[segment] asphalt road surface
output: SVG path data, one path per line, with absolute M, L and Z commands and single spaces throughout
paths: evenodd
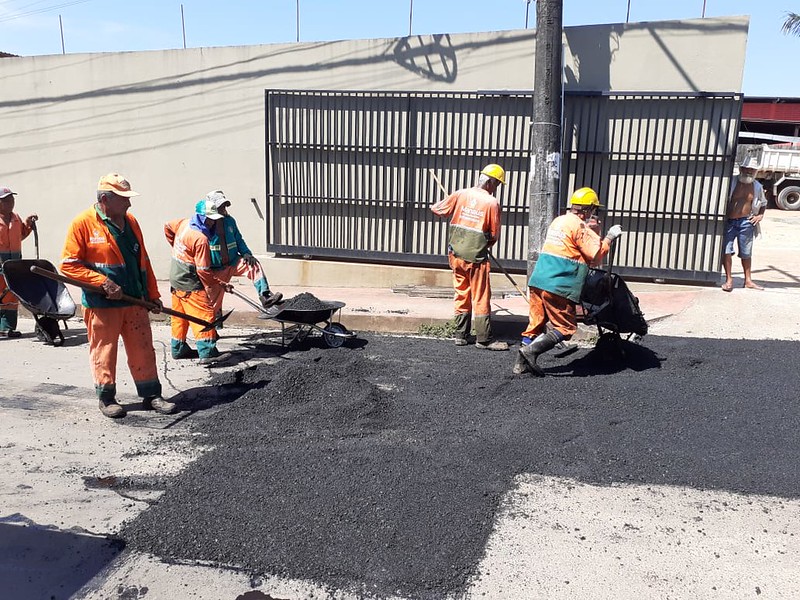
M 188 421 L 199 457 L 174 476 L 118 481 L 132 494 L 164 490 L 150 506 L 122 528 L 118 536 L 126 548 L 177 564 L 191 562 L 234 567 L 254 576 L 271 575 L 313 581 L 322 589 L 345 590 L 357 596 L 439 599 L 466 596 L 486 555 L 490 535 L 526 476 L 604 487 L 632 485 L 644 490 L 668 486 L 795 502 L 800 494 L 800 375 L 785 364 L 796 352 L 797 342 L 646 337 L 643 345 L 623 344 L 623 355 L 584 348 L 565 358 L 548 355 L 540 360 L 548 377 L 511 376 L 514 354 L 456 347 L 449 341 L 370 336 L 363 343 L 338 349 L 315 348 L 285 355 L 283 360 L 220 374 L 207 394 L 200 394 L 183 406 L 195 411 Z M 528 531 L 528 547 L 549 543 L 547 530 Z M 697 534 L 699 524 L 671 533 L 677 545 Z M 753 597 L 774 588 L 774 580 L 747 583 Z M 792 530 L 786 534 L 786 548 L 796 553 L 798 540 Z M 720 503 L 719 512 L 740 510 L 735 504 Z M 579 530 L 577 544 L 591 543 Z M 502 597 L 535 597 L 505 593 Z

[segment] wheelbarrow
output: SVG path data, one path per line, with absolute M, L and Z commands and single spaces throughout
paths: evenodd
M 281 340 L 284 347 L 290 345 L 294 342 L 304 342 L 311 333 L 319 333 L 328 348 L 337 348 L 342 346 L 346 340 L 355 338 L 356 334 L 350 331 L 340 322 L 332 322 L 333 315 L 340 312 L 346 303 L 338 301 L 319 301 L 318 307 L 313 309 L 305 309 L 292 307 L 292 299 L 265 309 L 255 302 L 229 285 L 226 290 L 244 301 L 259 312 L 264 319 L 273 320 L 281 324 Z
M 32 275 L 30 268 L 34 267 L 54 274 L 56 270 L 51 262 L 41 259 L 12 259 L 3 262 L 3 273 L 9 290 L 16 295 L 19 301 L 33 316 L 36 322 L 35 329 L 37 339 L 53 346 L 61 346 L 64 342 L 64 337 L 59 327 L 58 320 L 63 321 L 66 328 L 66 320 L 74 316 L 76 311 L 76 306 L 65 286 L 60 282 Z

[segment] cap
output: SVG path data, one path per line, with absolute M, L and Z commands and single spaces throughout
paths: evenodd
M 217 207 L 214 202 L 206 198 L 197 202 L 195 206 L 195 211 L 197 214 L 213 220 L 217 220 L 223 218 L 223 215 L 218 212 Z
M 0 186 L 0 199 L 5 198 L 9 196 L 13 196 L 17 195 L 16 193 L 12 192 L 10 188 L 4 186 Z
M 759 165 L 758 161 L 755 157 L 751 156 L 746 156 L 742 161 L 739 166 L 741 168 L 758 170 L 760 165 Z
M 123 197 L 132 197 L 140 195 L 131 189 L 130 183 L 121 175 L 117 173 L 110 173 L 100 178 L 98 185 L 98 191 L 109 191 Z
M 230 200 L 226 197 L 223 191 L 219 190 L 209 192 L 206 196 L 206 200 L 213 202 L 214 206 L 218 209 L 222 207 L 227 204 L 227 206 L 231 204 Z

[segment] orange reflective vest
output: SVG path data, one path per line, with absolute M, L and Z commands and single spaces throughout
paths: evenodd
M 123 256 L 112 234 L 93 205 L 78 215 L 70 224 L 62 253 L 60 268 L 64 275 L 85 283 L 99 287 L 108 279 L 121 284 L 125 275 L 125 265 Z M 128 212 L 126 218 L 126 226 L 131 228 L 139 244 L 139 267 L 142 281 L 146 283 L 147 300 L 154 300 L 160 298 L 157 282 L 143 240 L 142 232 L 137 220 Z M 105 295 L 84 290 L 83 295 L 83 305 L 90 308 L 120 307 L 119 302 L 107 299 Z
M 220 285 L 211 270 L 212 265 L 209 238 L 204 234 L 196 229 L 192 228 L 190 219 L 178 219 L 166 223 L 164 227 L 165 236 L 172 247 L 172 256 L 170 272 L 170 285 L 174 290 L 187 291 L 194 291 L 213 288 Z
M 432 212 L 440 216 L 450 216 L 449 239 L 449 251 L 462 260 L 473 263 L 480 263 L 488 258 L 488 249 L 498 240 L 500 231 L 500 208 L 498 200 L 491 194 L 478 186 L 457 191 L 431 207 Z
M 17 213 L 12 213 L 10 222 L 6 223 L 4 219 L 0 217 L 0 264 L 5 260 L 21 258 L 22 241 L 29 236 L 32 230 L 19 216 Z
M 534 287 L 566 298 L 574 302 L 579 302 L 582 288 L 588 272 L 589 265 L 595 258 L 600 259 L 607 254 L 610 247 L 606 240 L 601 240 L 600 236 L 586 225 L 580 217 L 571 212 L 555 218 L 547 230 L 546 239 L 529 281 L 529 287 Z

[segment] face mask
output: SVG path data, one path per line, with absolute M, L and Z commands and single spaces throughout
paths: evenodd
M 754 175 L 740 174 L 738 177 L 739 181 L 746 184 L 753 183 L 754 179 Z

